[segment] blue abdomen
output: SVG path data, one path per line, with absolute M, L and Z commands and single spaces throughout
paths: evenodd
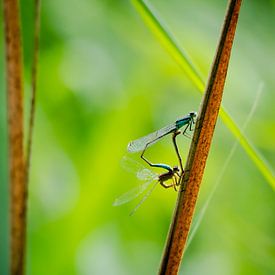
M 169 166 L 170 165 L 160 163 L 158 164 L 154 164 L 154 167 L 157 167 L 162 168 L 171 172 L 174 170 Z

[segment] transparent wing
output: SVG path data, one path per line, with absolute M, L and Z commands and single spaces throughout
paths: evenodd
M 157 178 L 158 174 L 148 169 L 140 163 L 126 156 L 124 156 L 121 161 L 121 164 L 123 168 L 127 171 L 131 173 L 134 173 L 138 179 L 145 181 L 148 181 Z
M 145 182 L 145 183 L 138 186 L 125 193 L 119 197 L 114 201 L 113 206 L 117 206 L 128 202 L 139 196 L 142 193 L 148 188 L 150 184 L 154 182 L 154 179 L 150 179 L 152 180 Z
M 132 216 L 140 206 L 151 194 L 157 185 L 158 184 L 158 180 L 152 187 L 152 188 L 148 190 L 148 191 L 143 197 L 140 202 L 136 205 L 134 209 L 131 211 L 130 216 Z
M 127 150 L 130 152 L 136 152 L 144 150 L 144 149 L 148 143 L 149 145 L 147 146 L 151 146 L 161 138 L 166 135 L 172 132 L 176 129 L 176 125 L 177 124 L 173 123 L 154 132 L 138 139 L 130 142 L 128 145 Z
M 148 181 L 152 179 L 158 179 L 158 174 L 157 174 L 146 168 L 145 168 L 141 170 L 136 173 L 136 177 L 140 180 L 144 181 Z
M 132 200 L 137 197 L 147 189 L 154 180 L 158 180 L 158 174 L 146 168 L 140 163 L 126 156 L 124 156 L 121 161 L 121 166 L 122 164 L 123 168 L 129 172 L 134 173 L 139 180 L 146 181 L 138 186 L 130 190 L 116 199 L 112 205 L 117 206 L 128 202 Z

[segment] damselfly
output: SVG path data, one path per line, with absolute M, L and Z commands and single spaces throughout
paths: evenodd
M 136 187 L 123 194 L 114 201 L 113 205 L 116 206 L 121 205 L 130 201 L 139 196 L 144 192 L 148 190 L 145 194 L 141 200 L 137 205 L 132 211 L 130 215 L 132 215 L 137 209 L 148 197 L 152 192 L 158 183 L 162 185 L 165 189 L 166 188 L 174 187 L 175 190 L 181 175 L 180 173 L 180 169 L 176 166 L 172 168 L 168 165 L 164 164 L 160 167 L 168 171 L 164 173 L 159 174 L 150 170 L 146 168 L 141 164 L 132 159 L 127 157 L 123 157 L 122 162 L 122 166 L 131 173 L 135 173 L 137 178 L 144 182 Z M 170 183 L 166 182 L 170 181 Z
M 137 152 L 142 151 L 141 158 L 149 164 L 150 166 L 155 167 L 160 167 L 165 169 L 162 164 L 156 164 L 152 163 L 144 157 L 144 154 L 147 148 L 155 143 L 165 136 L 172 133 L 173 145 L 174 145 L 179 162 L 181 170 L 182 173 L 183 171 L 183 167 L 181 158 L 176 142 L 176 136 L 181 133 L 180 128 L 181 128 L 186 125 L 186 126 L 182 132 L 185 136 L 188 129 L 192 132 L 192 126 L 195 122 L 195 120 L 197 113 L 195 112 L 190 112 L 189 114 L 173 123 L 154 132 L 138 139 L 130 142 L 127 148 L 129 152 Z

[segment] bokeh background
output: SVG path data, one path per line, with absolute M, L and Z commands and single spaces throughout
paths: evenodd
M 118 196 L 139 184 L 135 176 L 124 170 L 120 164 L 123 156 L 128 154 L 126 148 L 128 142 L 163 126 L 199 107 L 201 95 L 151 33 L 130 1 L 81 1 L 42 1 L 41 48 L 40 57 L 36 116 L 29 192 L 27 274 L 81 274 L 146 275 L 157 273 L 177 194 L 172 189 L 166 190 L 159 185 L 133 216 L 128 216 L 139 200 L 114 208 L 111 204 Z M 219 183 L 200 224 L 185 254 L 180 274 L 238 275 L 249 274 L 275 274 L 275 203 L 273 190 L 239 145 L 222 176 L 223 166 L 236 140 L 219 119 L 216 129 L 197 205 L 196 216 L 205 204 L 218 179 Z M 275 94 L 274 59 L 275 1 L 244 1 L 241 11 L 224 93 L 223 104 L 241 128 L 254 104 L 256 109 L 246 129 L 246 135 L 274 171 L 275 163 Z M 228 1 L 211 1 L 150 0 L 152 4 L 200 69 L 206 81 L 215 51 L 226 7 Z M 1 255 L 0 274 L 8 274 L 8 201 L 6 105 L 4 61 L 1 57 L 0 130 L 0 164 L 1 174 L 0 191 L 1 210 L 0 229 Z M 24 50 L 26 109 L 28 105 L 30 89 L 30 68 L 32 52 L 33 5 L 30 0 L 21 1 Z M 170 138 L 166 138 L 148 150 L 147 157 L 154 161 L 177 164 Z M 185 160 L 190 140 L 180 136 L 180 150 Z M 1 56 L 3 56 L 3 23 L 1 19 Z M 129 156 L 140 162 L 138 153 Z

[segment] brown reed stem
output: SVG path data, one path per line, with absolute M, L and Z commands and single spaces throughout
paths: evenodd
M 11 239 L 10 270 L 11 274 L 24 274 L 25 245 L 26 225 L 26 194 L 27 194 L 25 178 L 25 168 L 23 152 L 23 109 L 22 96 L 23 92 L 22 77 L 22 64 L 21 41 L 21 35 L 19 15 L 19 10 L 17 0 L 4 0 L 5 41 L 6 51 L 6 69 L 8 116 L 8 132 L 9 154 L 10 193 L 10 199 L 11 211 L 10 215 L 11 227 Z
M 226 76 L 234 37 L 238 19 L 239 12 L 241 4 L 241 0 L 230 0 L 224 22 L 219 43 L 208 81 L 207 87 L 202 100 L 190 149 L 185 169 L 185 173 L 181 183 L 181 192 L 179 192 L 178 198 L 175 210 L 167 240 L 160 268 L 159 274 L 164 275 L 173 275 L 178 273 L 193 215 L 195 206 L 207 159 L 221 103 Z

